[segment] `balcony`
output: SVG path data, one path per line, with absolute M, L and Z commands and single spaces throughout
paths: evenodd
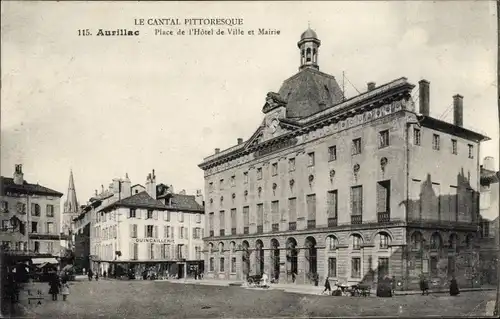
M 219 236 L 222 236 L 220 237 L 225 236 L 225 230 L 223 229 L 222 228 L 219 232 Z
M 231 233 L 232 235 L 236 235 L 237 234 L 236 229 L 237 228 L 231 228 Z
M 243 232 L 246 236 L 247 235 L 249 234 L 249 227 L 247 226 L 248 227 L 244 227 Z
M 307 229 L 315 229 L 316 227 L 316 220 L 308 220 L 307 223 Z
M 351 215 L 351 224 L 362 224 L 362 215 Z
M 336 227 L 338 224 L 338 220 L 335 216 L 334 218 L 328 218 L 328 227 Z
M 214 237 L 214 231 L 212 230 L 210 230 L 210 237 Z
M 263 232 L 263 225 L 258 225 L 257 228 L 257 232 L 258 234 L 262 234 Z
M 377 217 L 378 223 L 386 223 L 390 222 L 390 213 L 388 212 L 378 212 Z
M 273 224 L 272 225 L 272 231 L 274 232 L 278 232 L 279 230 L 279 224 L 277 223 Z
M 296 230 L 297 229 L 296 224 L 296 222 L 289 222 L 289 230 L 292 231 Z

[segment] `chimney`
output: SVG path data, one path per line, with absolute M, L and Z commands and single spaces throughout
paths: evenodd
M 462 96 L 458 94 L 454 96 L 453 97 L 453 104 L 454 114 L 453 123 L 454 125 L 462 127 L 463 125 L 463 96 Z
M 14 183 L 18 185 L 20 185 L 24 184 L 24 175 L 22 171 L 22 164 L 16 164 L 15 167 L 15 171 L 13 177 Z
M 220 148 L 215 148 L 215 154 L 218 154 L 220 152 Z
M 156 179 L 154 174 L 154 170 L 152 170 L 152 173 L 149 173 L 145 184 L 146 191 L 150 197 L 151 196 L 153 199 L 157 199 L 156 183 Z
M 488 156 L 486 157 L 485 157 L 483 161 L 483 165 L 482 165 L 484 169 L 492 171 L 495 171 L 495 162 L 494 157 Z
M 239 145 L 243 143 L 243 139 L 242 138 L 238 138 L 237 140 L 237 144 Z
M 375 89 L 376 85 L 376 83 L 374 82 L 368 82 L 367 85 L 367 90 L 370 91 L 374 89 Z
M 197 189 L 196 192 L 196 194 L 195 201 L 201 206 L 205 205 L 202 203 L 204 202 L 203 198 L 202 191 L 201 189 Z
M 419 82 L 419 111 L 422 115 L 429 116 L 430 108 L 429 99 L 430 101 L 430 82 L 424 79 L 420 81 Z

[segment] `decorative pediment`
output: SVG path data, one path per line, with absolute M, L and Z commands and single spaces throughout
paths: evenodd
M 278 93 L 272 92 L 268 92 L 266 98 L 266 102 L 262 110 L 264 114 L 270 111 L 279 107 L 286 107 L 286 101 L 282 99 L 280 95 Z
M 245 144 L 245 147 L 243 148 L 247 149 L 262 142 L 263 138 L 263 126 L 259 126 L 259 127 L 255 132 L 248 140 Z

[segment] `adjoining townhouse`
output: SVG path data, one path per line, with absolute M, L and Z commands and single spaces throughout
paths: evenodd
M 425 80 L 419 82 L 420 115 L 416 113 L 411 96 L 414 86 L 404 77 L 378 87 L 372 82 L 368 83 L 367 91 L 347 100 L 334 77 L 318 70 L 318 55 L 321 42 L 313 30 L 309 29 L 302 34 L 299 42 L 300 62 L 299 72 L 285 81 L 278 93 L 268 92 L 263 110 L 264 120 L 247 142 L 238 137 L 236 145 L 222 151 L 218 148 L 198 166 L 204 170 L 207 219 L 205 245 L 206 278 L 243 280 L 249 275 L 267 273 L 273 278 L 283 282 L 313 283 L 316 276 L 322 281 L 326 278 L 346 283 L 375 282 L 388 274 L 402 283 L 402 288 L 416 288 L 421 275 L 430 278 L 436 286 L 443 284 L 454 274 L 463 286 L 472 284 L 473 260 L 477 260 L 477 247 L 479 172 L 479 144 L 489 138 L 463 127 L 463 96 L 454 95 L 454 123 L 449 123 L 430 117 L 429 82 Z
M 156 184 L 156 177 L 154 171 L 148 175 L 145 186 L 137 184 L 132 186 L 128 176 L 124 179 L 114 179 L 108 190 L 104 191 L 103 186 L 100 194 L 96 194 L 82 210 L 81 215 L 74 220 L 78 224 L 82 234 L 82 251 L 86 245 L 85 236 L 88 227 L 89 239 L 89 258 L 92 269 L 101 273 L 106 271 L 111 275 L 133 271 L 138 277 L 147 269 L 162 275 L 168 274 L 181 277 L 190 276 L 196 271 L 203 271 L 202 240 L 204 224 L 204 212 L 201 191 L 196 195 L 186 195 L 184 191 L 179 194 L 174 194 L 172 185 Z
M 65 237 L 60 235 L 60 200 L 63 194 L 59 192 L 38 184 L 29 183 L 25 180 L 21 163 L 15 166 L 14 178 L 1 177 L 1 185 L 0 200 L 1 204 L 0 217 L 2 221 L 0 234 L 2 245 L 4 248 L 12 253 L 18 252 L 19 254 L 30 253 L 34 255 L 43 255 L 55 257 L 60 257 L 60 240 Z M 58 262 L 53 258 L 49 258 L 41 261 Z

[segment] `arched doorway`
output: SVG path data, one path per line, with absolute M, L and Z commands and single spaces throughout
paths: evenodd
M 243 277 L 246 278 L 248 277 L 250 270 L 250 259 L 249 244 L 246 240 L 242 242 L 242 267 Z
M 297 244 L 296 240 L 293 238 L 289 238 L 286 243 L 286 247 L 287 251 L 286 255 L 287 257 L 287 276 L 288 280 L 295 281 L 297 274 L 298 271 L 297 260 L 298 253 Z
M 280 255 L 279 244 L 278 240 L 272 238 L 271 243 L 271 269 L 272 273 L 271 274 L 271 278 L 278 280 L 279 279 L 280 269 Z
M 317 254 L 316 241 L 314 237 L 310 236 L 306 238 L 305 243 L 305 270 L 308 277 L 311 283 L 313 283 L 316 275 L 317 275 Z
M 256 275 L 262 275 L 264 271 L 264 246 L 262 241 L 261 240 L 257 240 L 256 243 L 256 255 L 255 253 L 256 261 Z

